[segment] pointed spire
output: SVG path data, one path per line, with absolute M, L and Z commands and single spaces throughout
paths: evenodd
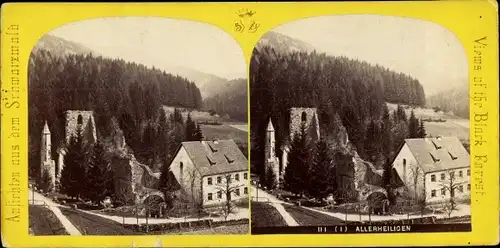
M 48 127 L 47 121 L 46 120 L 44 126 L 43 130 L 43 134 L 50 134 L 50 131 Z
M 268 131 L 275 131 L 272 123 L 271 118 L 270 118 L 268 123 L 267 130 Z

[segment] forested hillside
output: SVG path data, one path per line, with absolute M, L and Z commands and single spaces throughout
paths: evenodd
M 264 144 L 265 129 L 270 116 L 277 127 L 276 134 L 276 147 L 280 148 L 288 133 L 288 115 L 287 110 L 292 107 L 317 107 L 321 128 L 323 134 L 333 133 L 335 114 L 339 116 L 348 133 L 349 137 L 361 156 L 367 156 L 364 146 L 368 125 L 373 119 L 379 127 L 383 114 L 387 119 L 388 111 L 385 105 L 385 101 L 421 106 L 425 105 L 425 95 L 422 87 L 418 81 L 407 75 L 391 71 L 384 67 L 342 57 L 329 56 L 324 54 L 301 52 L 278 53 L 268 46 L 262 46 L 254 50 L 250 66 L 251 103 L 251 127 L 252 137 L 256 146 L 252 153 L 252 158 L 259 159 L 263 148 L 258 144 Z M 398 139 L 407 137 L 407 126 L 398 133 L 396 124 L 386 127 L 394 130 Z
M 133 129 L 133 133 L 141 133 L 145 123 L 149 120 L 156 120 L 161 105 L 177 106 L 197 109 L 202 107 L 202 101 L 200 92 L 193 82 L 181 77 L 172 75 L 154 68 L 148 68 L 139 64 L 88 55 L 72 54 L 65 56 L 56 56 L 45 50 L 35 50 L 30 59 L 29 70 L 29 90 L 28 94 L 30 147 L 39 148 L 39 139 L 44 121 L 48 121 L 51 130 L 54 150 L 64 138 L 64 110 L 93 110 L 96 120 L 98 136 L 108 136 L 112 130 L 111 117 L 116 117 L 126 136 Z
M 247 92 L 247 79 L 236 79 L 228 82 L 219 94 L 208 98 L 204 100 L 204 106 L 206 110 L 213 110 L 221 115 L 228 114 L 231 119 L 244 122 L 247 122 L 247 103 L 248 99 Z
M 469 119 L 469 95 L 468 87 L 464 85 L 464 87 L 443 91 L 432 95 L 427 98 L 427 106 L 436 110 L 440 110 L 446 112 L 453 112 L 453 114 L 460 117 Z

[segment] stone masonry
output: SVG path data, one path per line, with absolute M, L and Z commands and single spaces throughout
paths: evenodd
M 295 134 L 300 133 L 302 125 L 305 124 L 305 129 L 311 142 L 315 142 L 319 140 L 320 136 L 320 131 L 318 118 L 317 113 L 317 108 L 290 108 L 290 120 L 289 127 L 290 141 L 292 141 Z
M 43 180 L 43 173 L 49 173 L 50 177 L 52 181 L 52 186 L 55 186 L 56 182 L 56 167 L 55 162 L 52 158 L 51 151 L 52 146 L 51 143 L 51 134 L 47 123 L 46 121 L 41 135 L 41 154 L 40 158 L 41 162 L 40 175 L 40 179 Z
M 270 118 L 266 131 L 266 136 L 265 157 L 265 164 L 266 172 L 265 170 L 266 174 L 269 167 L 270 168 L 272 169 L 276 178 L 276 185 L 278 185 L 281 174 L 280 171 L 280 166 L 279 161 L 275 153 L 275 131 L 271 120 Z
M 96 127 L 94 118 L 93 111 L 66 110 L 65 128 L 65 132 L 66 144 L 70 140 L 72 136 L 77 134 L 78 129 L 80 126 L 85 141 L 92 143 L 97 140 Z

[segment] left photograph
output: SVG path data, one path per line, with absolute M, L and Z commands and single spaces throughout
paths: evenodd
M 132 235 L 197 234 L 248 234 L 249 228 L 248 121 L 247 116 L 247 66 L 241 48 L 231 36 L 215 26 L 203 23 L 183 20 L 143 17 L 93 19 L 59 26 L 40 38 L 31 53 L 28 78 L 29 206 L 29 235 Z

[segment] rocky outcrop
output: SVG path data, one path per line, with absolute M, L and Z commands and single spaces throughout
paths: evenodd
M 387 195 L 387 193 L 383 187 L 382 171 L 376 169 L 373 164 L 360 158 L 356 151 L 353 157 L 354 173 L 354 181 L 355 189 L 358 193 L 358 200 L 363 200 L 367 197 L 372 193 L 378 191 L 383 191 L 384 194 Z
M 142 192 L 143 188 L 158 189 L 159 175 L 158 173 L 153 173 L 151 169 L 147 166 L 138 162 L 134 155 L 130 154 L 121 154 L 113 157 L 112 162 L 112 169 L 114 173 L 115 185 L 115 194 L 117 199 L 127 205 L 130 201 L 135 201 L 136 195 L 138 192 Z

